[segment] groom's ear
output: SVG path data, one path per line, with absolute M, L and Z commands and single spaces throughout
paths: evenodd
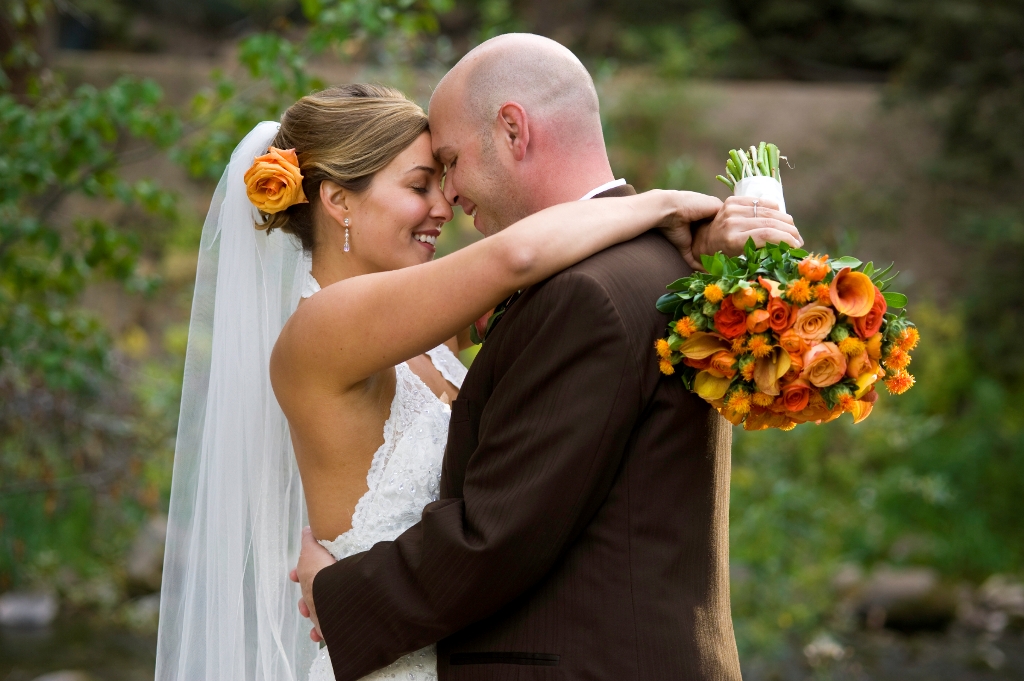
M 507 102 L 500 107 L 498 118 L 499 128 L 502 134 L 502 141 L 512 154 L 516 161 L 522 161 L 525 157 L 529 142 L 529 121 L 525 109 L 516 102 Z

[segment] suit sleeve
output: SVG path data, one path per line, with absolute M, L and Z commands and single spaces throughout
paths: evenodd
M 602 285 L 587 274 L 569 271 L 544 284 L 503 335 L 502 343 L 512 339 L 523 348 L 515 353 L 503 345 L 495 350 L 510 353 L 498 361 L 495 387 L 480 417 L 479 442 L 466 467 L 462 498 L 442 500 L 426 506 L 421 521 L 392 542 L 384 542 L 321 571 L 313 582 L 314 601 L 322 631 L 329 648 L 337 681 L 355 680 L 409 652 L 424 647 L 492 614 L 536 584 L 593 517 L 610 490 L 640 408 L 639 371 L 622 321 Z

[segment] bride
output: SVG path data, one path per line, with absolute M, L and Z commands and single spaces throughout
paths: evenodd
M 453 213 L 442 191 L 444 168 L 433 158 L 425 113 L 397 91 L 382 86 L 356 85 L 328 89 L 297 101 L 278 123 L 260 123 L 236 148 L 214 196 L 202 236 L 173 474 L 156 669 L 157 680 L 302 679 L 333 679 L 329 656 L 305 635 L 308 625 L 295 607 L 301 593 L 286 577 L 296 560 L 302 528 L 308 523 L 315 537 L 338 559 L 395 537 L 418 521 L 424 505 L 436 499 L 450 407 L 467 372 L 455 355 L 467 345 L 465 330 L 486 312 L 516 292 L 606 248 L 657 226 L 688 249 L 690 222 L 716 215 L 722 202 L 700 194 L 666 191 L 553 206 L 440 260 L 433 260 L 437 238 Z M 368 678 L 436 679 L 432 648 L 409 655 Z

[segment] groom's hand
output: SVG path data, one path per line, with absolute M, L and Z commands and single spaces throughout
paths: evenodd
M 740 255 L 748 238 L 752 238 L 759 249 L 767 243 L 785 242 L 796 249 L 802 247 L 804 242 L 791 216 L 778 210 L 778 204 L 768 199 L 758 199 L 755 218 L 754 198 L 733 196 L 728 198 L 711 223 L 693 231 L 691 249 L 693 258 L 687 258 L 688 263 L 697 270 L 704 270 L 699 261 L 701 255 L 711 255 L 720 251 L 731 257 Z
M 310 633 L 311 640 L 318 642 L 323 640 L 315 610 L 312 590 L 314 578 L 320 570 L 336 562 L 333 556 L 321 545 L 315 539 L 310 528 L 306 526 L 302 532 L 302 542 L 298 564 L 290 573 L 290 579 L 300 584 L 302 593 L 302 597 L 298 604 L 300 614 L 310 619 L 314 626 Z

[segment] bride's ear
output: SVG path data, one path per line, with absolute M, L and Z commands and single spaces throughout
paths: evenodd
M 350 202 L 353 195 L 340 185 L 330 180 L 323 180 L 320 185 L 320 202 L 327 214 L 341 225 L 350 213 Z

